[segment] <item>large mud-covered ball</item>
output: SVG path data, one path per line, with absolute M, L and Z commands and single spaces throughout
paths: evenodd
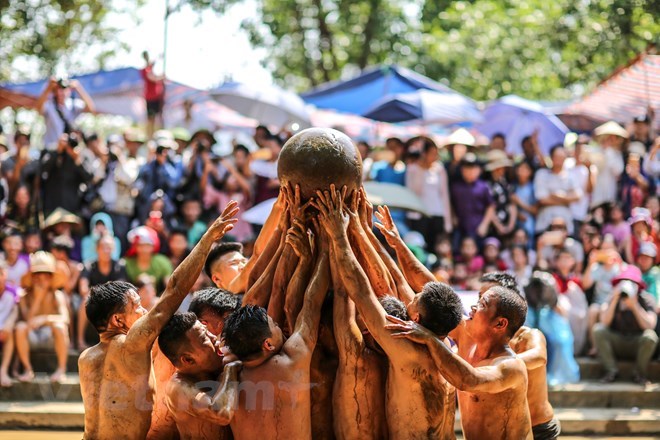
M 315 195 L 316 190 L 327 190 L 333 182 L 339 189 L 346 184 L 349 192 L 360 187 L 362 178 L 362 164 L 360 155 L 356 147 L 348 136 L 337 130 L 324 128 L 311 128 L 302 131 L 291 137 L 286 143 L 281 151 L 278 161 L 278 175 L 281 185 L 285 185 L 289 183 L 300 185 L 302 197 L 306 200 Z

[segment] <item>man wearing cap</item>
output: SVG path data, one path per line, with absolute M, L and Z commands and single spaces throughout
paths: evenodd
M 66 282 L 68 276 L 64 268 L 59 267 L 54 256 L 48 252 L 38 251 L 30 256 L 30 272 L 21 279 L 21 284 L 26 290 L 26 294 L 21 299 L 19 304 L 21 319 L 16 325 L 15 341 L 17 352 L 23 367 L 23 374 L 19 377 L 19 381 L 31 381 L 34 377 L 34 373 L 30 359 L 30 349 L 54 348 L 57 358 L 57 368 L 50 378 L 52 382 L 60 382 L 65 378 L 69 343 L 69 326 L 70 320 L 65 293 L 60 290 Z
M 647 151 L 651 148 L 655 135 L 652 125 L 654 115 L 654 111 L 652 107 L 649 107 L 647 113 L 635 116 L 633 120 L 633 132 L 630 137 L 631 142 L 635 141 L 643 144 Z
M 454 248 L 458 249 L 463 237 L 470 236 L 480 243 L 486 235 L 495 211 L 495 205 L 487 184 L 480 179 L 481 169 L 475 153 L 467 153 L 462 160 L 460 169 L 461 179 L 451 184 L 451 199 L 456 219 L 454 241 Z
M 660 286 L 660 269 L 655 263 L 657 256 L 657 248 L 655 244 L 650 242 L 645 242 L 640 245 L 636 260 L 636 264 L 642 273 L 642 279 L 646 285 L 646 290 L 654 299 L 657 304 L 660 299 L 660 293 L 658 289 Z
M 608 202 L 613 202 L 617 200 L 617 187 L 619 179 L 625 168 L 622 152 L 624 141 L 629 138 L 628 132 L 616 122 L 610 121 L 598 127 L 594 131 L 594 136 L 602 150 L 602 158 L 597 165 L 598 173 L 595 186 L 592 195 L 591 206 L 595 207 Z
M 606 372 L 601 381 L 607 383 L 612 382 L 619 376 L 616 359 L 633 359 L 637 362 L 633 380 L 638 383 L 648 384 L 647 373 L 648 365 L 658 343 L 658 336 L 654 330 L 657 320 L 654 299 L 644 291 L 645 285 L 642 279 L 641 271 L 635 266 L 629 265 L 620 275 L 613 279 L 614 289 L 609 301 L 602 309 L 600 323 L 595 325 L 593 331 L 598 353 L 598 357 Z
M 556 145 L 549 151 L 553 166 L 549 169 L 539 169 L 534 178 L 534 191 L 539 207 L 536 222 L 536 230 L 537 234 L 543 233 L 549 227 L 552 220 L 559 217 L 565 221 L 569 234 L 573 234 L 573 218 L 571 208 L 571 204 L 581 199 L 584 195 L 583 190 L 564 168 L 564 163 L 566 159 L 566 153 L 563 145 Z

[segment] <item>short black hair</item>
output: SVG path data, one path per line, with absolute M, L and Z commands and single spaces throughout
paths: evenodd
M 557 144 L 550 148 L 549 152 L 549 156 L 551 159 L 554 155 L 555 151 L 556 151 L 561 148 L 562 149 L 566 148 L 561 144 Z
M 170 231 L 169 238 L 170 238 L 175 235 L 181 235 L 188 239 L 188 233 L 186 229 L 182 227 L 175 227 Z
M 233 152 L 234 153 L 240 151 L 244 152 L 246 155 L 250 155 L 250 151 L 245 145 L 241 144 L 238 144 L 234 147 Z
M 439 336 L 445 336 L 451 331 L 461 322 L 463 315 L 463 306 L 459 297 L 456 293 L 449 285 L 438 282 L 429 282 L 423 288 L 419 298 L 420 312 L 420 324 Z
M 95 328 L 100 333 L 106 330 L 109 319 L 113 314 L 121 312 L 129 302 L 127 293 L 131 290 L 137 291 L 136 287 L 130 283 L 122 281 L 111 281 L 99 285 L 93 286 L 85 304 L 86 315 L 89 321 Z
M 537 271 L 535 272 L 525 288 L 525 296 L 529 308 L 536 309 L 540 309 L 541 307 L 548 306 L 552 308 L 556 307 L 558 301 L 558 297 L 556 283 L 550 273 Z
M 268 322 L 267 310 L 262 307 L 251 305 L 245 305 L 232 313 L 226 318 L 224 328 L 222 334 L 226 344 L 235 355 L 241 360 L 248 360 L 256 356 L 261 353 L 263 340 L 273 336 Z
M 496 132 L 492 137 L 491 140 L 493 140 L 497 138 L 500 138 L 504 140 L 506 139 L 504 134 L 500 132 Z
M 508 273 L 504 272 L 490 272 L 484 274 L 480 279 L 480 283 L 493 283 L 513 291 L 520 294 L 519 285 L 517 279 L 512 275 Z
M 241 305 L 237 296 L 226 290 L 212 287 L 193 292 L 193 298 L 189 307 L 189 311 L 195 313 L 198 317 L 207 310 L 211 310 L 216 314 L 221 317 L 238 309 Z
M 395 317 L 402 320 L 407 321 L 410 319 L 405 305 L 402 301 L 395 297 L 390 295 L 386 295 L 378 298 L 379 302 L 387 314 Z
M 508 325 L 507 330 L 508 336 L 512 337 L 520 328 L 524 324 L 527 313 L 527 304 L 520 294 L 510 289 L 499 286 L 494 286 L 487 291 L 496 293 L 498 298 L 496 308 L 496 316 L 503 317 L 508 320 Z
M 161 351 L 170 361 L 173 365 L 177 366 L 181 347 L 187 344 L 188 340 L 186 334 L 194 326 L 197 321 L 196 314 L 189 312 L 184 313 L 175 313 L 165 325 L 162 330 L 158 338 L 158 344 Z
M 204 271 L 210 280 L 212 277 L 212 266 L 219 258 L 228 253 L 232 252 L 236 252 L 243 253 L 243 244 L 236 242 L 223 242 L 214 247 L 209 253 L 206 260 L 204 267 Z
M 532 136 L 528 136 L 530 135 L 523 137 L 523 139 L 521 141 L 521 146 L 526 146 L 524 145 L 532 141 Z

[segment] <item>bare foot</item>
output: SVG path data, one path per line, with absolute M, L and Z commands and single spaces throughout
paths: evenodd
M 18 376 L 18 380 L 21 382 L 31 382 L 34 378 L 35 376 L 34 371 L 30 370 L 29 370 L 24 373 Z
M 50 381 L 53 383 L 60 383 L 66 378 L 66 374 L 65 370 L 61 369 L 57 369 L 50 377 Z
M 0 387 L 10 387 L 13 385 L 13 381 L 12 380 L 7 373 L 1 373 L 0 376 Z

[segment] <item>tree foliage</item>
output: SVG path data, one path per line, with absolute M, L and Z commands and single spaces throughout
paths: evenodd
M 244 23 L 255 47 L 266 49 L 265 65 L 270 68 L 276 78 L 288 86 L 304 89 L 328 80 L 351 75 L 369 65 L 381 63 L 399 63 L 438 80 L 446 81 L 454 88 L 476 99 L 490 99 L 513 92 L 532 99 L 559 99 L 568 97 L 578 87 L 591 87 L 615 68 L 625 63 L 656 40 L 660 34 L 660 2 L 653 0 L 476 0 L 468 1 L 436 0 L 403 0 L 395 2 L 384 0 L 261 0 L 257 17 Z
M 36 66 L 36 74 L 40 76 L 50 75 L 58 64 L 69 70 L 89 70 L 102 67 L 105 60 L 114 53 L 119 47 L 114 38 L 116 29 L 109 25 L 107 19 L 111 14 L 125 12 L 118 9 L 113 1 L 77 0 L 1 0 L 0 6 L 0 80 L 6 80 L 17 76 L 15 70 L 28 65 Z M 78 65 L 72 54 L 83 54 L 94 46 L 94 60 L 82 57 L 84 66 Z M 139 6 L 143 0 L 139 0 L 133 4 Z M 20 76 L 25 76 L 23 71 Z

